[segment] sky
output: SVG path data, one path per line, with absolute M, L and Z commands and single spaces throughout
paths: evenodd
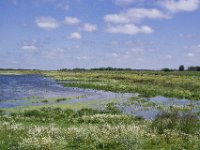
M 167 67 L 170 68 L 177 68 L 181 65 L 188 66 L 193 66 L 200 65 L 200 0 L 0 0 L 0 68 L 45 69 L 78 68 L 113 67 L 139 69 L 159 69 Z

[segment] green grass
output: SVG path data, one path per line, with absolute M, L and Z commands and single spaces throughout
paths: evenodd
M 53 108 L 70 109 L 75 111 L 85 108 L 93 108 L 94 106 L 98 106 L 105 105 L 111 103 L 115 103 L 119 101 L 116 99 L 101 99 L 103 100 L 98 99 L 97 100 L 93 100 L 85 102 L 79 102 L 68 104 L 61 104 L 57 103 L 51 104 L 46 103 L 45 105 L 35 106 L 20 106 L 12 108 L 5 108 L 1 110 L 12 112 L 16 112 L 28 110 L 34 110 L 40 108 Z M 55 100 L 57 99 L 56 97 Z
M 96 100 L 84 102 L 79 102 L 72 104 L 62 104 L 57 102 L 70 100 L 70 97 L 39 99 L 36 97 L 31 97 L 26 99 L 29 102 L 44 102 L 45 106 L 37 106 L 21 107 L 5 109 L 0 109 L 0 149 L 38 150 L 42 149 L 47 150 L 73 149 L 84 150 L 96 150 L 100 149 L 109 150 L 131 150 L 129 149 L 138 150 L 161 150 L 177 150 L 179 149 L 194 150 L 200 149 L 200 122 L 197 116 L 198 112 L 196 114 L 189 111 L 185 112 L 185 108 L 180 108 L 173 106 L 157 115 L 154 120 L 146 120 L 136 117 L 124 114 L 114 106 L 119 101 L 115 99 L 107 100 Z M 6 74 L 24 73 L 22 74 L 41 74 L 63 82 L 67 86 L 71 86 L 121 92 L 137 92 L 148 97 L 159 95 L 171 97 L 184 98 L 192 100 L 200 100 L 200 83 L 199 72 L 172 72 L 150 71 L 70 71 L 66 72 L 50 71 L 33 72 L 29 71 L 11 71 Z M 162 107 L 141 97 L 133 97 L 122 104 L 129 106 L 133 104 L 140 105 L 144 107 Z M 93 108 L 98 105 L 104 106 L 105 109 L 99 110 Z M 72 82 L 65 83 L 67 80 Z M 54 102 L 57 104 L 50 104 Z
M 192 100 L 200 100 L 200 83 L 199 72 L 173 72 L 151 71 L 105 71 L 71 71 L 65 72 L 53 71 L 51 72 L 43 72 L 42 74 L 44 75 L 60 81 L 66 86 L 74 87 L 89 88 L 93 89 L 110 91 L 117 92 L 126 92 L 131 93 L 136 92 L 146 97 L 153 97 L 159 95 L 169 97 L 184 98 Z M 66 83 L 65 81 L 71 81 Z
M 40 102 L 45 103 L 54 103 L 58 102 L 59 104 L 59 102 L 68 101 L 74 99 L 78 99 L 85 98 L 88 96 L 86 95 L 77 95 L 79 96 L 75 96 L 61 97 L 57 98 L 59 97 L 47 98 L 42 99 L 36 96 L 27 97 L 22 100 L 26 100 L 27 103 L 42 103 Z M 11 99 L 10 101 L 12 101 Z
M 131 92 L 129 93 L 136 92 L 142 94 L 143 96 L 150 97 L 158 96 L 159 95 L 169 97 L 184 98 L 192 100 L 200 100 L 200 72 L 184 71 L 174 71 L 170 72 L 156 71 L 64 71 L 66 72 L 58 71 L 32 71 L 28 70 L 24 71 L 16 70 L 1 71 L 0 74 L 37 74 L 46 76 L 61 81 L 72 81 L 63 84 L 66 86 L 88 88 L 94 89 L 111 91 L 118 92 Z
M 70 109 L 52 108 L 39 108 L 31 110 L 18 111 L 10 113 L 1 111 L 0 120 L 0 149 L 21 149 L 19 150 L 38 149 L 56 150 L 65 149 L 78 149 L 82 150 L 95 149 L 117 149 L 121 150 L 140 149 L 162 149 L 166 150 L 171 149 L 199 149 L 200 147 L 199 120 L 192 114 L 186 114 L 182 116 L 179 114 L 172 112 L 167 112 L 159 115 L 155 120 L 151 121 L 138 120 L 137 117 L 130 116 L 122 114 L 110 103 L 105 110 L 95 110 L 86 108 L 76 111 Z M 182 127 L 186 126 L 186 128 Z

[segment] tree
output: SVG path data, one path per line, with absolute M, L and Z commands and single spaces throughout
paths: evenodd
M 189 68 L 188 66 L 188 71 L 200 71 L 200 66 L 190 66 Z
M 185 69 L 183 65 L 180 65 L 179 67 L 179 71 L 184 71 L 184 69 Z
M 161 71 L 168 72 L 172 71 L 172 70 L 168 68 L 164 68 L 160 70 L 163 70 Z

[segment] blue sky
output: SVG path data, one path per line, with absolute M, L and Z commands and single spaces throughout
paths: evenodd
M 192 65 L 200 65 L 200 8 L 200 0 L 0 0 L 0 7 L 0 68 L 14 68 L 47 69 L 73 68 L 77 67 L 82 68 L 107 67 L 107 66 L 116 67 L 121 67 L 137 69 L 158 69 L 166 67 L 173 68 L 178 68 L 179 65 L 191 66 Z

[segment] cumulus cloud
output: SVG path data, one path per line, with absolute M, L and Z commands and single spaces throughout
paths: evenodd
M 38 26 L 36 27 L 46 30 L 52 30 L 57 28 L 61 25 L 60 24 L 56 19 L 52 17 L 48 17 L 40 16 L 41 17 L 37 17 L 35 21 L 36 25 Z
M 196 55 L 193 53 L 189 53 L 185 56 L 190 57 L 194 57 Z
M 174 57 L 170 55 L 167 55 L 166 58 L 168 59 L 172 59 Z
M 183 46 L 184 49 L 195 52 L 200 52 L 200 44 L 196 45 L 188 45 L 190 46 L 187 45 Z
M 107 32 L 114 33 L 118 33 L 130 35 L 134 35 L 140 33 L 149 34 L 153 32 L 154 32 L 154 30 L 148 26 L 144 25 L 140 27 L 135 25 L 136 24 L 127 24 L 123 25 L 109 25 L 106 29 Z
M 97 26 L 93 24 L 91 24 L 87 23 L 83 25 L 83 30 L 87 32 L 92 32 L 97 30 Z
M 77 56 L 76 59 L 81 60 L 87 60 L 89 58 L 86 56 Z
M 74 39 L 78 40 L 82 38 L 81 34 L 78 32 L 73 32 L 73 34 L 72 32 L 68 38 L 70 39 Z
M 139 8 L 132 8 L 125 11 L 121 12 L 117 14 L 108 14 L 104 16 L 104 20 L 107 22 L 112 23 L 134 23 L 139 22 L 144 19 L 166 19 L 171 17 L 167 14 L 164 14 L 164 13 L 157 9 L 153 9 Z
M 161 5 L 168 10 L 173 13 L 174 13 L 185 11 L 193 11 L 197 9 L 198 9 L 200 2 L 200 0 L 165 0 L 159 3 L 161 4 Z
M 81 23 L 80 22 L 80 20 L 78 18 L 74 17 L 72 17 L 66 16 L 64 22 L 64 23 L 68 25 L 73 25 Z
M 27 50 L 37 50 L 37 47 L 34 45 L 24 45 L 20 48 L 22 49 Z
M 38 50 L 38 44 L 36 40 L 34 40 L 27 42 L 23 42 L 20 46 L 21 49 L 26 50 L 34 51 Z

